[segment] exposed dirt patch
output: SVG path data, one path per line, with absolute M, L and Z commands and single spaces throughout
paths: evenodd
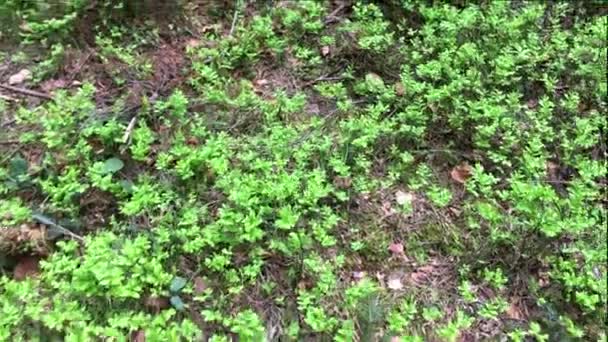
M 39 265 L 40 261 L 40 257 L 32 256 L 24 256 L 19 258 L 16 266 L 13 271 L 13 278 L 16 280 L 24 280 L 27 278 L 35 277 L 39 275 L 40 271 L 40 267 Z
M 43 225 L 31 224 L 23 224 L 18 227 L 0 227 L 0 253 L 7 255 L 14 255 L 25 252 L 35 255 L 47 255 L 49 246 L 46 237 L 46 230 Z
M 80 216 L 84 226 L 91 230 L 102 227 L 108 224 L 107 219 L 118 212 L 115 198 L 112 194 L 102 191 L 93 189 L 88 191 L 80 197 Z
M 150 52 L 150 59 L 152 60 L 153 68 L 153 72 L 151 81 L 156 92 L 164 95 L 184 82 L 183 71 L 186 63 L 186 59 L 184 55 L 185 49 L 185 45 L 181 43 L 173 44 L 164 43 L 158 49 Z

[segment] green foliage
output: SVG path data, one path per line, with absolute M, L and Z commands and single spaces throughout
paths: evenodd
M 440 337 L 446 341 L 451 342 L 457 341 L 459 337 L 462 330 L 470 327 L 473 323 L 474 319 L 464 314 L 460 311 L 456 312 L 456 317 L 443 327 L 439 328 L 437 332 Z
M 375 53 L 380 53 L 385 51 L 394 41 L 394 33 L 389 30 L 390 23 L 384 20 L 383 15 L 378 6 L 374 4 L 367 4 L 358 3 L 354 7 L 353 21 L 345 24 L 344 30 L 354 33 L 357 37 L 357 43 L 358 47 L 364 50 L 370 50 Z
M 83 85 L 53 92 L 53 101 L 0 104 L 0 110 L 9 114 L 0 142 L 0 236 L 2 245 L 16 243 L 5 237 L 32 232 L 38 211 L 82 227 L 83 241 L 52 237 L 37 277 L 17 281 L 19 255 L 0 256 L 0 340 L 127 340 L 142 331 L 149 341 L 199 340 L 226 341 L 234 337 L 244 341 L 316 339 L 342 341 L 383 339 L 456 341 L 480 328 L 475 319 L 499 321 L 501 328 L 488 339 L 549 340 L 560 334 L 580 339 L 601 340 L 605 322 L 607 258 L 605 183 L 606 43 L 606 19 L 589 13 L 589 5 L 561 2 L 548 4 L 493 1 L 459 6 L 402 1 L 357 3 L 335 8 L 333 2 L 302 1 L 267 4 L 237 3 L 226 16 L 192 4 L 183 22 L 159 23 L 134 20 L 132 26 L 112 25 L 112 15 L 139 8 L 135 2 L 68 1 L 61 5 L 8 1 L 0 4 L 0 15 L 20 23 L 25 44 L 40 40 L 46 54 L 34 70 L 35 82 L 58 75 L 77 42 L 66 42 L 88 9 L 102 8 L 90 41 L 95 43 L 91 70 L 102 70 L 99 80 L 82 69 Z M 507 317 L 512 295 L 525 293 L 527 309 L 539 315 L 514 327 Z M 180 68 L 165 81 L 163 56 L 179 50 L 188 44 Z M 470 174 L 458 177 L 454 165 L 471 164 Z M 25 53 L 5 59 L 11 63 L 26 63 Z M 187 30 L 189 37 L 172 37 Z

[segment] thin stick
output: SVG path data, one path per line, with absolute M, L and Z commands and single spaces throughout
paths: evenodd
M 12 102 L 16 102 L 18 100 L 12 97 L 0 94 L 0 99 Z
M 9 126 L 15 122 L 16 122 L 16 118 L 12 118 L 14 119 L 11 119 L 6 122 L 2 123 L 2 125 L 0 125 L 0 127 L 5 127 Z
M 83 60 L 76 68 L 72 73 L 72 75 L 70 78 L 68 83 L 71 84 L 75 79 L 78 74 L 91 57 L 93 55 L 93 51 L 89 51 L 87 55 Z
M 130 121 L 126 129 L 122 139 L 125 144 L 127 143 L 130 138 L 132 132 L 135 126 L 137 119 L 137 115 L 135 115 Z
M 32 218 L 40 223 L 50 226 L 57 229 L 62 233 L 71 237 L 76 240 L 77 240 L 82 243 L 84 242 L 84 238 L 72 232 L 66 228 L 56 223 L 42 215 L 36 214 L 32 214 Z
M 336 15 L 346 7 L 346 5 L 342 4 L 339 6 L 333 11 L 328 15 L 326 17 L 324 20 L 324 24 L 327 25 L 331 23 L 339 20 L 339 19 Z
M 4 84 L 0 84 L 0 88 L 1 88 L 14 92 L 19 93 L 30 96 L 37 97 L 49 100 L 53 100 L 53 97 L 47 94 L 27 89 L 12 86 Z
M 229 34 L 229 36 L 233 36 L 232 35 L 236 26 L 236 24 L 238 16 L 238 5 L 237 3 L 237 8 L 235 10 L 231 27 Z

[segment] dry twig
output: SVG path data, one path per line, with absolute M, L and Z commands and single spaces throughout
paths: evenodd
M 44 93 L 23 88 L 16 87 L 4 84 L 0 84 L 0 88 L 1 88 L 14 92 L 26 95 L 45 99 L 50 100 L 54 99 L 51 95 Z

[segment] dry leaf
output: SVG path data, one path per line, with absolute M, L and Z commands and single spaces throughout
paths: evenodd
M 25 256 L 19 260 L 13 271 L 13 278 L 16 280 L 23 280 L 30 277 L 36 277 L 39 273 L 39 266 L 40 258 L 32 256 Z
M 44 81 L 41 85 L 41 89 L 46 92 L 49 93 L 56 89 L 63 88 L 64 88 L 68 85 L 66 80 L 62 79 L 51 79 Z
M 395 193 L 395 197 L 396 201 L 399 205 L 403 205 L 407 203 L 411 203 L 414 199 L 415 197 L 412 193 L 408 192 L 404 192 L 399 190 Z
M 351 187 L 352 183 L 352 179 L 349 177 L 344 177 L 336 176 L 334 179 L 334 185 L 339 189 L 347 189 Z
M 357 281 L 362 279 L 366 276 L 366 272 L 362 271 L 355 271 L 352 273 L 353 279 L 357 280 Z
M 32 72 L 26 69 L 22 69 L 17 73 L 11 76 L 10 77 L 8 81 L 9 85 L 13 85 L 20 84 L 32 78 Z
M 321 113 L 320 108 L 318 104 L 314 103 L 308 103 L 305 108 L 305 112 L 308 113 L 315 115 L 317 115 Z
M 388 248 L 391 253 L 396 254 L 402 255 L 404 252 L 404 248 L 402 244 L 400 243 L 393 243 L 391 244 L 390 244 L 389 248 Z
M 506 312 L 506 316 L 510 319 L 515 320 L 520 320 L 520 321 L 525 319 L 522 310 L 513 302 L 512 301 Z
M 384 215 L 389 216 L 393 215 L 395 212 L 394 208 L 393 210 L 391 204 L 389 201 L 384 201 L 382 204 L 382 210 L 384 214 Z
M 403 289 L 403 284 L 401 281 L 401 277 L 397 276 L 390 276 L 387 282 L 387 287 L 392 290 L 399 290 Z
M 467 179 L 471 177 L 472 173 L 472 169 L 470 165 L 469 166 L 466 162 L 458 165 L 453 168 L 450 173 L 452 179 L 461 184 L 464 184 L 467 180 Z
M 186 47 L 191 48 L 195 48 L 201 45 L 201 41 L 199 39 L 191 38 L 186 43 Z
M 405 93 L 405 88 L 403 84 L 401 82 L 397 82 L 395 85 L 395 91 L 396 95 L 401 96 L 403 96 Z
M 546 169 L 548 176 L 548 178 L 553 181 L 558 180 L 559 180 L 559 172 L 560 166 L 556 163 L 551 161 L 547 161 L 545 167 L 546 165 Z
M 410 274 L 410 277 L 413 282 L 418 284 L 423 282 L 427 280 L 432 273 L 434 272 L 435 268 L 435 267 L 431 265 L 426 265 L 428 266 L 422 266 L 417 268 L 414 272 Z
M 533 109 L 537 107 L 539 102 L 538 99 L 533 98 L 527 101 L 527 105 L 529 109 Z
M 206 289 L 207 289 L 207 285 L 205 281 L 202 277 L 201 277 L 198 276 L 193 279 L 194 287 L 194 291 L 193 291 L 195 295 L 199 295 L 203 294 Z
M 324 46 L 321 48 L 321 52 L 322 56 L 326 56 L 330 53 L 330 49 L 329 46 Z
M 164 297 L 148 296 L 145 300 L 144 305 L 150 309 L 157 311 L 159 311 L 168 308 L 170 303 L 168 298 Z
M 143 330 L 139 329 L 131 334 L 131 341 L 136 342 L 146 342 L 145 333 Z
M 447 209 L 456 217 L 459 217 L 461 214 L 462 212 L 463 211 L 454 207 L 451 207 Z
M 545 272 L 539 272 L 538 277 L 538 283 L 541 288 L 547 287 L 550 283 L 549 277 L 547 273 Z

